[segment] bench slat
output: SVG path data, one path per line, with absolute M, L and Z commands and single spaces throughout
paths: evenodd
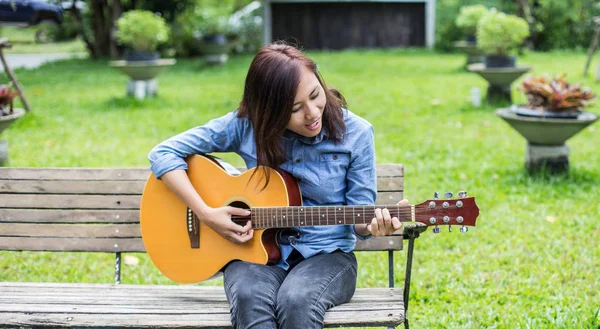
M 108 210 L 73 210 L 51 209 L 0 209 L 0 222 L 20 222 L 43 223 L 139 223 L 139 209 L 127 210 L 120 210 L 116 209 Z
M 104 296 L 115 295 L 138 296 L 150 295 L 155 296 L 166 295 L 171 297 L 174 293 L 178 296 L 188 296 L 195 297 L 200 296 L 204 299 L 207 296 L 216 296 L 225 298 L 223 286 L 202 286 L 177 284 L 171 285 L 155 285 L 113 284 L 67 283 L 45 282 L 41 283 L 33 282 L 0 282 L 0 288 L 2 292 L 14 292 L 20 294 L 25 294 L 30 293 L 37 295 L 44 293 L 77 294 L 85 293 L 96 294 L 102 292 Z M 397 288 L 362 288 L 356 290 L 352 300 L 360 299 L 363 300 L 376 300 L 376 298 L 387 298 L 401 295 L 401 289 Z
M 76 237 L 99 238 L 139 238 L 141 235 L 139 224 L 40 224 L 0 223 L 0 236 L 27 237 Z
M 3 326 L 10 328 L 33 327 L 37 328 L 47 327 L 122 328 L 176 328 L 183 329 L 206 328 L 231 328 L 229 313 L 213 314 L 109 314 L 72 314 L 68 312 L 58 314 L 54 313 L 50 314 L 44 313 L 5 312 L 1 313 Z M 403 314 L 399 312 L 391 313 L 387 310 L 371 310 L 367 311 L 327 312 L 324 319 L 325 327 L 329 328 L 342 326 L 347 327 L 358 326 L 362 327 L 371 326 L 386 327 L 390 326 L 394 327 L 403 322 Z
M 222 328 L 230 328 L 229 309 L 222 287 L 182 286 L 176 285 L 170 286 L 160 285 L 146 286 L 122 285 L 46 283 L 15 283 L 0 283 L 0 315 L 3 325 L 8 327 L 29 326 L 81 327 L 128 328 L 160 327 L 179 328 L 205 327 Z M 376 288 L 363 288 L 357 290 L 354 298 L 348 303 L 330 309 L 325 316 L 326 327 L 344 326 L 396 326 L 404 320 L 402 294 L 402 289 Z
M 47 297 L 38 299 L 33 296 L 28 296 L 27 299 L 34 299 L 34 302 L 30 302 L 22 298 L 16 298 L 9 296 L 5 300 L 11 303 L 0 304 L 0 310 L 3 312 L 17 312 L 35 307 L 35 313 L 61 313 L 67 310 L 71 313 L 75 314 L 80 313 L 121 313 L 144 314 L 193 314 L 198 313 L 198 309 L 202 307 L 202 313 L 207 314 L 228 313 L 230 309 L 229 304 L 226 300 L 220 302 L 200 300 L 174 302 L 174 298 L 157 300 L 152 298 L 140 300 L 125 296 L 117 299 L 106 299 L 103 304 L 86 303 L 83 298 L 65 300 L 59 303 L 53 303 L 51 298 Z M 380 302 L 355 302 L 343 305 L 341 309 L 332 310 L 332 312 L 364 311 L 376 309 L 380 311 L 389 310 L 393 311 L 397 305 L 392 304 L 387 300 Z M 100 298 L 98 295 L 92 298 Z M 55 296 L 63 298 L 61 295 Z
M 0 193 L 39 194 L 127 194 L 140 195 L 142 192 L 146 181 L 94 181 L 72 180 L 57 181 L 53 180 L 0 180 Z
M 139 180 L 146 181 L 151 171 L 147 168 L 28 168 L 9 168 L 0 169 L 0 179 L 21 180 L 122 180 Z M 400 164 L 378 164 L 376 168 L 378 177 L 393 177 L 404 176 L 404 167 Z M 246 168 L 237 168 L 242 172 Z
M 0 193 L 13 194 L 106 194 L 112 194 L 141 195 L 146 181 L 114 180 L 99 181 L 97 180 L 47 180 L 0 180 Z M 377 181 L 378 190 L 391 192 L 398 191 L 402 191 L 403 185 L 403 177 L 379 177 Z
M 120 305 L 134 298 L 141 304 L 150 304 L 149 306 L 158 302 L 168 301 L 168 305 L 182 304 L 188 304 L 192 301 L 195 303 L 217 303 L 228 302 L 222 289 L 219 291 L 202 291 L 202 295 L 198 296 L 198 292 L 189 292 L 183 291 L 177 292 L 178 300 L 173 300 L 173 292 L 169 290 L 162 291 L 153 289 L 145 292 L 111 292 L 99 299 L 99 292 L 89 292 L 88 289 L 70 289 L 69 292 L 62 291 L 31 289 L 27 290 L 19 289 L 15 291 L 8 288 L 2 288 L 3 295 L 0 304 L 28 303 L 35 304 L 51 304 L 74 303 L 82 305 Z M 386 303 L 392 297 L 382 291 L 371 291 L 371 289 L 358 289 L 352 300 L 353 304 L 353 308 L 363 307 L 372 303 Z M 123 304 L 131 308 L 132 304 Z M 60 295 L 60 299 L 55 298 Z M 64 289 L 64 286 L 58 289 Z
M 0 208 L 26 208 L 41 209 L 45 208 L 62 209 L 139 209 L 141 200 L 141 196 L 120 195 L 116 196 L 112 195 L 78 195 L 74 194 L 56 195 L 26 194 L 5 194 L 0 196 Z
M 139 209 L 141 200 L 141 196 L 137 195 L 120 195 L 116 196 L 112 195 L 78 195 L 74 194 L 54 195 L 28 194 L 4 194 L 0 196 L 0 208 L 57 209 Z M 381 205 L 387 205 L 394 204 L 402 199 L 403 192 L 378 192 L 376 204 Z
M 28 237 L 2 237 L 0 240 L 0 250 L 25 251 L 57 251 L 64 252 L 68 251 L 77 252 L 146 252 L 141 238 L 74 238 Z M 357 240 L 355 250 L 360 251 L 385 250 L 401 250 L 403 247 L 401 235 L 391 237 L 382 237 L 365 240 Z
M 32 238 L 18 237 L 2 237 L 0 240 L 0 250 L 27 251 L 71 251 L 94 252 L 145 252 L 142 240 L 131 238 L 120 239 L 116 238 L 95 239 L 85 238 L 52 238 L 36 237 Z
M 0 172 L 0 179 L 17 180 L 81 180 L 92 181 L 115 180 L 135 180 L 146 181 L 150 172 L 149 168 L 3 168 Z

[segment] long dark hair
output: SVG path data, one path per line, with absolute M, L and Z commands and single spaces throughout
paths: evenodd
M 276 169 L 285 161 L 285 157 L 280 138 L 284 132 L 291 117 L 294 102 L 300 79 L 302 66 L 306 67 L 315 74 L 325 93 L 326 101 L 322 119 L 322 126 L 330 140 L 337 142 L 341 141 L 346 130 L 341 109 L 348 106 L 344 98 L 336 89 L 328 89 L 317 69 L 317 64 L 295 47 L 282 43 L 276 43 L 261 48 L 252 61 L 245 82 L 244 94 L 239 107 L 238 117 L 247 117 L 253 125 L 256 148 L 257 164 Z M 268 174 L 265 168 L 266 180 L 265 187 L 269 180 Z

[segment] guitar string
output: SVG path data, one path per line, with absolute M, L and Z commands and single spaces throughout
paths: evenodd
M 296 218 L 281 218 L 284 214 L 279 214 L 274 211 L 268 211 L 264 212 L 256 211 L 251 218 L 255 227 L 277 227 L 279 226 L 288 227 L 289 221 L 292 221 L 293 226 L 310 226 L 315 224 L 314 210 L 308 219 L 307 217 L 305 225 L 303 219 L 298 216 L 304 216 L 299 213 L 294 214 Z M 320 208 L 326 212 L 321 211 L 320 215 L 328 217 L 325 221 L 325 225 L 345 224 L 350 219 L 353 225 L 355 222 L 352 216 L 349 219 L 346 215 L 350 214 L 350 209 L 346 208 L 340 214 L 340 210 L 336 210 L 337 207 L 333 206 L 329 207 L 312 207 L 313 208 Z M 400 209 L 389 209 L 391 217 L 402 217 L 400 221 L 407 222 L 411 222 L 413 213 L 409 206 L 404 206 Z M 431 210 L 431 208 L 424 206 L 416 206 L 415 214 L 415 221 L 428 220 L 432 216 L 416 213 L 416 211 L 424 209 Z M 241 223 L 246 224 L 250 217 L 238 216 L 232 216 L 232 222 Z M 332 215 L 339 215 L 344 216 L 344 220 L 336 222 L 335 219 L 329 218 Z M 365 223 L 373 218 L 365 220 L 363 216 L 358 223 Z M 298 207 L 293 208 L 297 210 L 301 208 L 307 209 L 311 209 L 311 207 Z M 367 212 L 373 212 L 373 207 L 367 211 L 362 211 L 363 214 Z M 260 209 L 273 209 L 277 207 L 266 207 Z M 287 214 L 289 217 L 294 216 L 288 213 Z M 274 215 L 280 218 L 272 218 Z

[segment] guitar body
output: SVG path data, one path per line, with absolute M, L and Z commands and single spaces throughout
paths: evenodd
M 263 230 L 255 229 L 253 239 L 243 244 L 234 243 L 222 237 L 196 217 L 180 199 L 161 181 L 152 174 L 146 183 L 142 197 L 140 211 L 140 223 L 142 236 L 145 248 L 152 261 L 160 271 L 172 280 L 181 283 L 194 283 L 209 279 L 218 274 L 225 265 L 234 260 L 240 260 L 264 264 L 277 261 L 280 257 L 279 249 L 275 237 L 276 229 Z M 243 208 L 275 206 L 299 206 L 301 202 L 300 191 L 294 179 L 286 173 L 267 168 L 271 172 L 268 186 L 263 191 L 264 181 L 264 173 L 259 169 L 252 178 L 253 170 L 249 170 L 238 176 L 231 175 L 214 159 L 203 156 L 196 155 L 188 158 L 188 175 L 195 189 L 207 204 L 212 207 L 233 206 Z

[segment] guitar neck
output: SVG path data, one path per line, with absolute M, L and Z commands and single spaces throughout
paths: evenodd
M 389 210 L 391 217 L 396 217 L 402 222 L 410 222 L 415 221 L 415 206 L 409 205 L 391 205 L 389 206 L 380 205 L 376 206 L 326 206 L 304 207 L 300 206 L 278 207 L 259 207 L 251 208 L 251 219 L 254 228 L 261 229 L 306 226 L 342 225 L 370 223 L 375 216 L 375 209 L 378 208 L 382 209 L 386 208 Z

